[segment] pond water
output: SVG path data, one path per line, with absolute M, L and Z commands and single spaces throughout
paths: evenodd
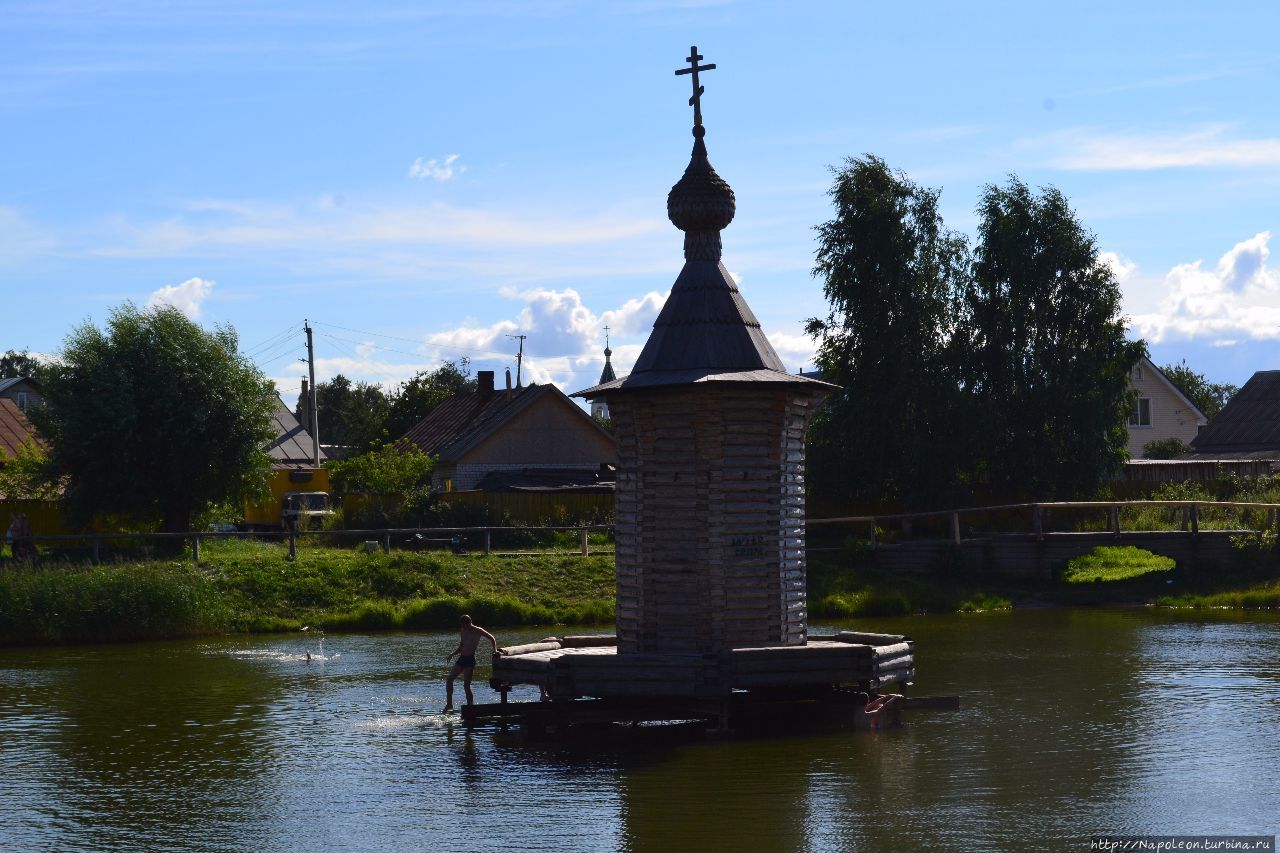
M 886 732 L 802 731 L 771 737 L 710 739 L 673 727 L 618 728 L 566 744 L 527 744 L 493 726 L 468 730 L 435 712 L 443 703 L 444 660 L 457 635 L 290 635 L 124 646 L 0 651 L 0 848 L 13 849 L 295 850 L 310 849 L 753 850 L 1088 849 L 1078 841 L 1092 834 L 1274 834 L 1280 817 L 1280 623 L 1267 616 L 1191 620 L 1138 611 L 1050 610 L 858 622 L 863 629 L 906 631 L 918 641 L 917 695 L 960 694 L 959 712 L 910 712 L 903 727 Z M 502 643 L 536 639 L 546 631 L 500 631 Z M 478 683 L 477 701 L 493 701 L 493 691 Z

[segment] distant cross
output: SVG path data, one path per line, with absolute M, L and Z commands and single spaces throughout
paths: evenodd
M 691 49 L 690 56 L 685 60 L 690 63 L 690 67 L 676 70 L 675 75 L 691 74 L 693 94 L 688 103 L 694 107 L 694 127 L 702 127 L 702 120 L 700 106 L 700 98 L 704 91 L 704 87 L 699 84 L 699 72 L 715 69 L 715 64 L 700 65 L 697 63 L 705 57 L 698 54 L 696 44 Z
M 603 327 L 606 334 L 606 349 L 609 345 L 609 334 L 610 327 L 606 325 Z

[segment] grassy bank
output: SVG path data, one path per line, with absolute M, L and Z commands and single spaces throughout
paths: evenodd
M 458 557 L 448 553 L 396 551 L 389 555 L 352 550 L 299 548 L 297 561 L 290 561 L 281 545 L 239 541 L 206 544 L 199 568 L 187 561 L 114 563 L 100 566 L 51 562 L 25 568 L 9 565 L 0 571 L 0 644 L 97 642 L 187 636 L 225 632 L 297 630 L 307 624 L 333 630 L 427 629 L 453 627 L 461 613 L 471 613 L 479 622 L 496 626 L 607 623 L 613 620 L 614 577 L 612 556 L 587 557 L 546 554 L 518 557 Z
M 111 642 L 235 632 L 289 631 L 312 625 L 329 631 L 452 628 L 463 611 L 491 626 L 610 623 L 614 618 L 614 558 L 544 553 L 514 557 L 456 556 L 450 553 L 397 551 L 389 555 L 339 548 L 302 548 L 293 562 L 279 544 L 229 541 L 205 544 L 200 567 L 186 560 L 116 562 L 99 566 L 46 559 L 34 567 L 0 564 L 0 645 Z M 1072 563 L 1060 580 L 995 580 L 962 575 L 913 577 L 880 573 L 859 564 L 858 553 L 814 554 L 809 563 L 809 606 L 813 618 L 885 617 L 921 613 L 986 612 L 1025 606 L 1154 605 L 1179 608 L 1280 608 L 1280 583 L 1273 538 L 1242 549 L 1237 568 L 1185 579 L 1148 553 L 1107 547 Z

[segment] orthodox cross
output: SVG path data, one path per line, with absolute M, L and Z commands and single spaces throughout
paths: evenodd
M 606 336 L 606 350 L 609 345 L 609 335 L 610 327 L 607 325 L 603 326 Z
M 693 94 L 688 103 L 694 107 L 694 127 L 702 127 L 702 120 L 700 108 L 700 97 L 704 91 L 704 87 L 700 85 L 698 76 L 699 72 L 715 69 L 715 64 L 700 65 L 697 63 L 705 57 L 697 53 L 697 45 L 693 45 L 689 56 L 686 61 L 690 62 L 690 67 L 676 70 L 675 75 L 691 74 Z

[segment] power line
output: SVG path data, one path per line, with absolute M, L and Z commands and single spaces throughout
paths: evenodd
M 284 330 L 270 337 L 264 341 L 245 351 L 246 356 L 252 358 L 254 354 L 258 353 L 265 349 L 273 347 L 279 340 L 297 332 L 296 324 L 292 324 Z

